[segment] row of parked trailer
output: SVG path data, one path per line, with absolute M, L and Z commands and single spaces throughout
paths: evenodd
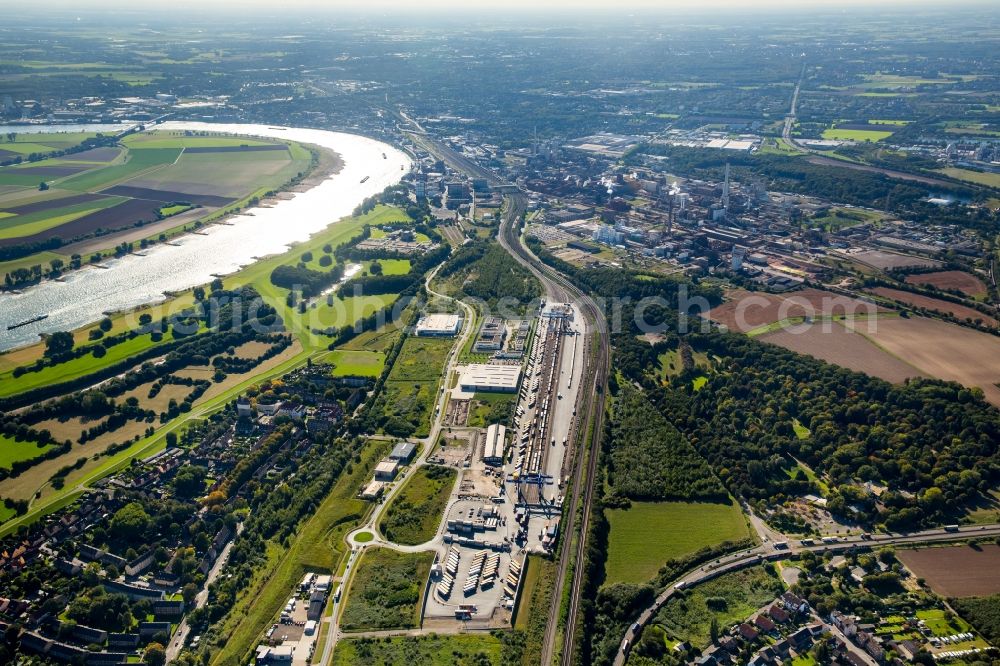
M 474 593 L 479 585 L 480 578 L 487 555 L 486 551 L 480 551 L 473 557 L 472 564 L 468 573 L 464 587 L 463 592 L 466 596 Z
M 446 600 L 450 595 L 454 585 L 455 576 L 457 575 L 458 567 L 460 560 L 460 551 L 454 544 L 449 550 L 445 560 L 444 572 L 436 587 L 438 595 Z
M 511 560 L 504 586 L 504 594 L 511 599 L 515 598 L 517 589 L 519 584 L 522 567 L 520 562 L 515 559 Z

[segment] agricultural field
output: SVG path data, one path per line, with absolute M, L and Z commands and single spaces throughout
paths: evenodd
M 393 666 L 397 664 L 417 664 L 429 666 L 500 666 L 502 647 L 500 639 L 491 634 L 432 635 L 378 639 L 352 638 L 341 639 L 334 650 L 333 666 Z
M 810 325 L 801 325 L 793 328 L 770 332 L 757 337 L 761 341 L 777 345 L 798 353 L 803 354 L 856 371 L 866 373 L 893 383 L 900 383 L 911 377 L 928 376 L 905 361 L 882 350 L 859 332 L 851 330 L 841 322 L 824 322 Z M 866 323 L 856 323 L 855 327 L 865 330 Z M 880 326 L 884 320 L 872 320 L 873 325 Z
M 992 544 L 937 547 L 897 551 L 897 557 L 916 577 L 925 579 L 928 585 L 935 593 L 947 597 L 972 597 L 1000 593 L 1000 545 Z
M 977 387 L 981 389 L 986 400 L 994 405 L 1000 406 L 1000 342 L 995 336 L 953 324 L 921 317 L 905 318 L 881 318 L 874 333 L 859 327 L 859 332 L 869 338 L 879 347 L 895 357 L 900 358 L 929 376 L 960 383 L 968 387 Z
M 713 580 L 697 585 L 682 597 L 671 598 L 654 617 L 653 623 L 647 630 L 658 627 L 669 637 L 679 640 L 687 640 L 694 646 L 702 648 L 709 644 L 712 619 L 716 619 L 720 628 L 742 621 L 783 591 L 784 585 L 772 566 L 762 566 L 743 570 L 723 575 Z
M 145 238 L 201 218 L 230 205 L 280 187 L 308 168 L 312 156 L 302 147 L 274 141 L 268 142 L 221 136 L 184 136 L 179 133 L 152 132 L 130 135 L 113 146 L 103 146 L 76 153 L 0 168 L 0 233 L 0 248 L 7 247 L 12 258 L 30 254 L 34 245 L 57 238 L 64 244 L 94 236 L 109 236 L 118 232 L 136 233 L 135 227 L 145 227 Z M 178 219 L 172 217 L 193 208 L 198 210 Z M 102 247 L 110 247 L 119 242 L 108 237 Z M 39 135 L 38 142 L 57 135 Z
M 877 287 L 870 290 L 872 294 L 904 303 L 912 307 L 949 314 L 961 320 L 969 320 L 973 322 L 978 320 L 987 325 L 996 326 L 1000 325 L 997 320 L 973 308 L 959 304 L 927 296 L 906 291 L 883 287 Z
M 930 259 L 880 250 L 864 250 L 859 252 L 849 253 L 848 257 L 853 260 L 880 270 L 915 267 L 920 268 L 932 268 L 940 266 L 940 262 Z
M 404 553 L 384 548 L 369 548 L 363 554 L 351 581 L 345 606 L 341 618 L 341 627 L 346 631 L 362 631 L 415 628 L 420 625 L 421 600 L 434 556 L 434 552 Z
M 953 270 L 907 275 L 904 281 L 910 284 L 933 287 L 942 291 L 958 290 L 966 295 L 974 298 L 985 294 L 987 290 L 985 285 L 980 278 L 973 274 L 963 271 Z
M 606 585 L 618 582 L 641 583 L 651 580 L 667 560 L 690 554 L 704 547 L 717 545 L 725 541 L 737 541 L 749 536 L 745 518 L 736 502 L 728 504 L 701 502 L 633 502 L 629 509 L 609 509 L 606 513 L 610 528 L 606 566 Z
M 51 132 L 47 133 L 16 134 L 13 142 L 9 141 L 6 135 L 0 137 L 0 163 L 15 159 L 19 156 L 25 159 L 32 155 L 45 155 L 77 146 L 87 139 L 95 137 L 95 133 L 71 132 Z
M 994 173 L 977 171 L 953 167 L 939 169 L 938 172 L 944 175 L 960 180 L 986 186 L 993 188 L 1000 188 L 1000 173 Z
M 750 333 L 757 329 L 788 320 L 800 320 L 804 317 L 829 317 L 870 316 L 882 310 L 873 304 L 831 292 L 809 288 L 798 291 L 780 294 L 757 293 L 739 290 L 727 294 L 727 301 L 708 312 L 708 318 L 734 331 Z
M 852 141 L 861 142 L 876 142 L 881 141 L 891 136 L 894 132 L 890 131 L 867 129 L 852 129 L 837 127 L 824 130 L 822 134 L 823 139 Z
M 419 545 L 432 539 L 436 533 L 440 524 L 457 475 L 452 468 L 431 465 L 418 468 L 400 492 L 394 497 L 384 513 L 378 528 L 387 540 L 404 545 Z

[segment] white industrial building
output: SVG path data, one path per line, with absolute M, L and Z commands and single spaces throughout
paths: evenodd
M 460 376 L 459 382 L 461 390 L 467 392 L 483 391 L 488 392 L 513 392 L 517 391 L 521 373 L 521 365 L 505 365 L 471 364 L 464 367 Z
M 506 433 L 506 427 L 499 424 L 493 424 L 487 427 L 483 457 L 485 463 L 492 465 L 498 465 L 503 463 L 505 453 Z
M 570 320 L 574 320 L 574 314 L 572 305 L 569 303 L 548 303 L 542 313 L 542 317 L 551 318 L 560 318 Z
M 395 479 L 399 468 L 399 463 L 393 460 L 383 459 L 375 468 L 374 480 L 383 481 L 391 481 Z
M 430 314 L 422 317 L 418 320 L 415 331 L 417 336 L 451 337 L 457 335 L 461 326 L 461 317 L 456 314 Z

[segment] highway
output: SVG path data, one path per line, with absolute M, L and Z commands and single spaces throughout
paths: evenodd
M 792 136 L 792 132 L 797 116 L 797 110 L 800 92 L 807 66 L 803 64 L 802 71 L 794 89 L 789 112 L 785 117 L 785 121 L 782 133 L 782 139 L 789 145 L 799 150 L 809 154 L 808 161 L 814 164 L 881 174 L 890 178 L 921 183 L 927 185 L 949 187 L 953 187 L 956 183 L 921 175 L 833 158 L 825 155 L 823 151 L 811 148 L 796 141 Z
M 498 176 L 450 148 L 430 138 L 419 124 L 401 112 L 396 115 L 416 128 L 408 134 L 414 142 L 458 172 L 485 179 L 494 188 L 503 188 L 505 205 L 498 237 L 499 242 L 517 261 L 538 278 L 549 302 L 575 302 L 583 316 L 584 333 L 586 341 L 597 340 L 596 353 L 587 350 L 582 378 L 596 390 L 581 393 L 578 412 L 581 416 L 574 456 L 570 498 L 560 530 L 561 535 L 557 574 L 549 615 L 551 619 L 559 616 L 562 594 L 572 561 L 581 562 L 586 550 L 598 456 L 586 436 L 596 437 L 602 432 L 604 413 L 603 391 L 610 363 L 610 350 L 606 319 L 596 303 L 561 274 L 544 264 L 524 246 L 521 237 L 521 226 L 526 208 L 526 196 L 514 186 L 504 183 Z M 583 567 L 578 564 L 574 568 L 566 627 L 560 663 L 572 664 L 573 638 L 578 620 L 579 603 L 583 580 Z M 551 664 L 554 656 L 559 623 L 553 621 L 547 624 L 543 647 L 542 664 Z M 580 525 L 576 526 L 577 516 L 582 513 Z
M 700 566 L 687 572 L 670 583 L 649 608 L 645 609 L 627 630 L 620 643 L 629 640 L 632 645 L 644 626 L 648 624 L 662 606 L 682 589 L 686 589 L 724 574 L 752 566 L 767 560 L 778 560 L 809 551 L 818 554 L 839 552 L 859 547 L 875 547 L 934 543 L 939 542 L 959 541 L 964 538 L 1000 536 L 1000 524 L 960 527 L 956 532 L 938 528 L 906 534 L 876 534 L 867 539 L 861 536 L 841 537 L 835 542 L 827 543 L 820 540 L 811 546 L 803 546 L 797 541 L 788 548 L 776 548 L 772 543 L 733 553 Z M 615 666 L 624 666 L 628 653 L 623 647 L 617 653 L 614 662 Z

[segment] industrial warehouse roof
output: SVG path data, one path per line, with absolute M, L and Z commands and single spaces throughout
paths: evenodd
M 506 429 L 505 425 L 493 424 L 487 428 L 485 445 L 484 450 L 484 460 L 502 460 L 504 456 Z
M 416 326 L 416 331 L 417 335 L 454 335 L 459 331 L 460 316 L 455 314 L 429 314 L 420 318 Z
M 521 372 L 520 365 L 505 365 L 471 364 L 464 367 L 460 379 L 461 388 L 468 390 L 486 389 L 513 391 L 517 388 Z

